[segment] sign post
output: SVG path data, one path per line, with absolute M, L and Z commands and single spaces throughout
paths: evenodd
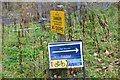
M 65 18 L 64 14 L 65 16 L 63 9 L 61 10 L 51 10 L 50 13 L 50 20 L 51 32 L 54 32 L 58 34 L 57 37 L 57 41 L 65 41 L 64 30 L 64 26 Z M 50 77 L 52 77 L 52 70 L 50 70 Z M 59 8 L 58 7 L 58 9 L 59 9 Z
M 63 7 L 57 7 L 58 10 L 51 10 L 50 13 L 50 20 L 51 32 L 53 32 L 57 33 L 57 41 L 65 41 L 66 40 L 64 34 L 64 25 L 65 19 L 65 15 Z M 50 76 L 52 79 L 52 70 L 50 70 Z

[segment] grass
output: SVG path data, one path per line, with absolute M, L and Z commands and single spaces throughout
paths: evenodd
M 85 65 L 86 73 L 87 77 L 96 78 L 119 78 L 119 71 L 118 71 L 120 67 L 116 64 L 115 63 L 114 61 L 118 59 L 118 40 L 117 40 L 119 36 L 117 30 L 118 25 L 115 23 L 117 23 L 118 13 L 117 15 L 118 10 L 117 10 L 116 6 L 111 6 L 107 11 L 103 11 L 102 14 L 100 11 L 94 12 L 94 20 L 96 28 L 96 34 L 99 44 L 100 48 L 100 52 L 99 53 L 97 52 L 97 48 L 95 44 L 96 42 L 91 38 L 89 33 L 92 29 L 93 32 L 94 30 L 95 29 L 91 28 L 92 25 L 90 21 L 88 16 L 92 14 L 93 14 L 90 10 L 86 20 L 87 21 L 85 25 L 87 26 L 85 29 L 85 38 L 82 34 L 82 32 L 81 25 L 77 24 L 77 21 L 73 21 L 72 30 L 73 31 L 71 35 L 73 36 L 73 40 L 83 40 L 84 55 L 85 61 Z M 21 47 L 21 49 L 18 48 L 18 36 L 17 32 L 10 32 L 15 29 L 14 28 L 13 26 L 7 27 L 5 27 L 5 37 L 4 42 L 5 40 L 3 54 L 3 59 L 2 63 L 4 67 L 3 70 L 2 75 L 3 73 L 2 77 L 9 78 L 20 78 L 18 77 L 26 78 L 24 77 L 31 78 L 35 77 L 38 78 L 42 78 L 49 77 L 48 64 L 48 48 L 47 46 L 49 42 L 56 42 L 57 40 L 57 34 L 50 31 L 49 23 L 45 23 L 46 27 L 47 25 L 47 29 L 46 31 L 41 28 L 40 28 L 36 30 L 30 30 L 28 34 L 29 34 L 29 38 L 27 37 L 20 37 Z M 104 14 L 107 18 L 108 23 L 110 31 L 111 36 L 107 36 L 109 37 L 109 42 L 108 40 L 104 38 L 104 34 L 102 28 L 99 24 L 97 16 L 99 12 L 99 15 L 103 15 Z M 32 28 L 39 27 L 39 23 L 35 22 L 37 23 L 29 23 L 29 27 Z M 68 30 L 69 28 L 66 22 L 65 29 L 65 35 L 68 40 L 68 35 L 69 34 Z M 20 64 L 19 60 L 20 58 L 20 54 L 22 54 L 22 66 L 18 65 Z M 112 52 L 112 54 L 106 55 L 105 53 L 106 49 L 108 52 Z M 77 76 L 81 76 L 80 72 L 77 73 Z M 98 56 L 94 56 L 94 53 L 98 54 L 97 55 Z M 17 26 L 17 29 L 21 28 L 19 27 L 21 26 Z M 22 73 L 21 74 L 20 69 L 22 69 Z M 79 71 L 81 69 L 74 69 Z M 74 17 L 72 13 L 71 17 Z M 64 73 L 63 75 L 60 76 L 64 76 Z

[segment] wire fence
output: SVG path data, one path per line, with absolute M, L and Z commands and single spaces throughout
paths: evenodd
M 47 10 L 43 13 L 37 12 L 40 14 L 37 19 L 37 17 L 33 17 L 32 13 L 31 16 L 27 16 L 27 11 L 24 15 L 19 14 L 16 16 L 20 16 L 18 18 L 14 17 L 14 13 L 13 17 L 9 16 L 3 16 L 2 19 L 2 37 L 3 35 L 2 39 L 3 53 L 2 51 L 3 59 L 3 73 L 2 73 L 4 78 L 49 78 L 49 69 L 48 64 L 49 66 L 48 51 L 48 43 L 51 42 L 57 41 L 57 34 L 50 31 L 49 15 L 48 13 L 52 8 L 56 8 L 54 4 L 52 3 L 47 3 L 52 6 L 49 9 L 49 6 L 44 6 L 49 10 Z M 101 45 L 104 44 L 100 41 L 107 42 L 105 43 L 110 45 L 105 47 L 105 48 L 109 50 L 113 49 L 115 52 L 118 48 L 113 48 L 112 44 L 112 40 L 109 35 L 110 35 L 110 29 L 114 29 L 113 28 L 109 23 L 106 16 L 109 16 L 101 13 L 99 14 L 91 9 L 93 8 L 87 8 L 90 7 L 91 3 L 87 3 L 87 6 L 84 2 L 79 4 L 75 3 L 74 6 L 70 6 L 70 4 L 69 3 L 65 3 L 64 5 L 63 3 L 65 14 L 65 40 L 67 41 L 80 40 L 84 40 L 84 44 L 86 52 L 85 54 L 85 58 L 87 52 L 92 53 L 97 52 L 95 53 L 100 53 L 103 48 Z M 52 77 L 60 77 L 58 78 L 65 77 L 77 77 L 82 75 L 81 70 L 82 69 L 65 69 L 63 70 L 54 70 L 54 76 Z M 87 60 L 85 59 L 84 63 L 87 65 Z M 88 47 L 87 45 L 92 45 L 92 47 Z M 43 20 L 43 18 L 49 19 L 47 20 Z M 41 21 L 37 22 L 39 18 Z M 43 7 L 41 6 L 39 5 L 39 8 Z M 25 6 L 29 7 L 27 4 Z M 77 8 L 77 5 L 81 5 L 79 6 Z M 63 74 L 66 72 L 66 75 Z M 42 8 L 43 10 L 44 12 L 44 8 Z M 31 4 L 34 5 L 36 4 Z M 49 17 L 44 17 L 47 16 Z M 30 20 L 25 20 L 28 19 Z

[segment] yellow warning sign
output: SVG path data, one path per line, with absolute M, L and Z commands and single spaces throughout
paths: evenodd
M 50 60 L 50 67 L 49 65 L 50 69 L 61 68 L 67 68 L 68 64 L 67 60 L 65 59 L 61 60 Z
M 64 15 L 64 11 L 57 11 L 51 10 L 50 13 L 50 19 L 51 31 L 54 32 L 62 34 L 64 34 L 64 18 L 65 20 Z

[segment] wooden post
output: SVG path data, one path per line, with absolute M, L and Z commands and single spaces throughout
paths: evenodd
M 16 23 L 17 21 L 16 20 L 18 19 L 14 18 L 14 27 L 16 31 L 17 27 Z
M 65 36 L 58 33 L 57 36 L 57 41 L 65 41 L 66 40 Z
M 19 61 L 20 69 L 20 73 L 22 73 L 22 53 L 21 49 L 20 36 L 20 31 L 18 31 L 18 44 L 20 53 L 19 56 Z
M 59 34 L 58 32 L 57 37 L 57 41 L 66 41 L 65 35 Z M 59 7 L 57 5 L 57 10 L 61 11 L 65 11 L 64 10 L 63 6 Z
M 35 65 L 36 59 L 36 54 L 35 47 L 36 49 L 35 45 L 35 41 L 34 39 L 33 45 L 34 43 L 33 47 L 34 51 L 34 57 L 33 55 L 34 59 L 34 78 L 36 78 L 36 63 Z M 35 39 L 35 35 L 34 38 Z
M 4 21 L 3 16 L 1 20 L 0 20 L 2 23 L 2 29 L 1 28 L 0 30 L 2 30 L 1 33 L 2 31 L 2 47 L 1 49 L 0 47 L 0 51 L 3 53 L 0 55 L 3 55 L 0 57 L 0 61 L 3 61 L 4 58 L 2 57 L 4 55 Z M 2 69 L 0 68 L 2 71 L 3 73 L 4 71 L 4 66 L 1 65 Z M 2 73 L 1 77 L 4 77 Z M 0 45 L 1 45 L 1 44 L 0 43 Z M 2 51 L 1 50 L 2 49 Z
M 4 17 L 2 17 L 2 52 L 3 54 L 4 42 Z

